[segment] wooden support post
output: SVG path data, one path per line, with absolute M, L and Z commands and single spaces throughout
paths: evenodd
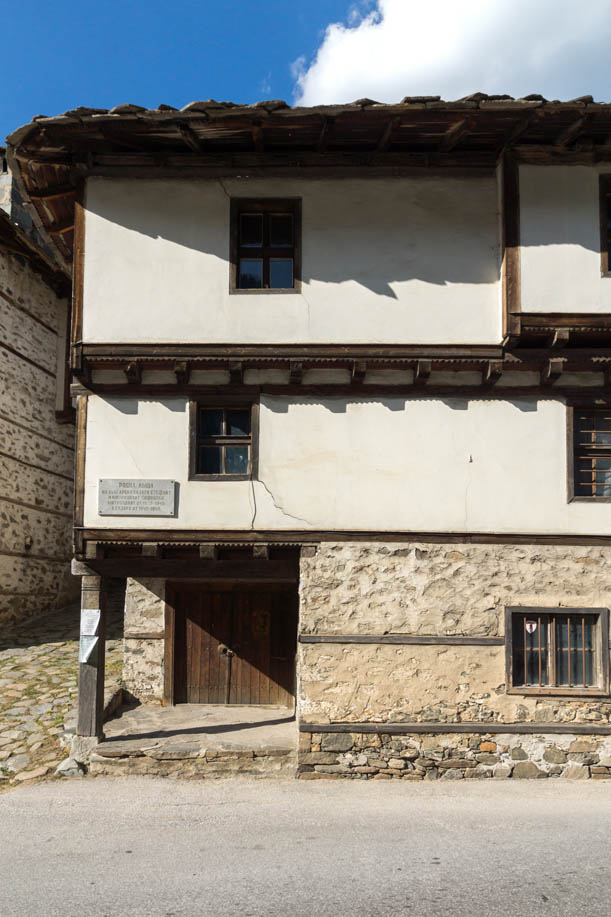
M 94 635 L 83 634 L 83 623 L 88 616 L 87 611 L 100 611 L 96 635 L 97 641 L 86 662 L 79 662 L 77 735 L 103 738 L 104 671 L 105 667 L 105 628 L 106 580 L 100 576 L 86 575 L 81 578 L 81 637 L 90 638 Z M 86 631 L 92 628 L 85 626 Z

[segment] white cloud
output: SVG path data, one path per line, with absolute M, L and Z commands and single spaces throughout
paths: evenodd
M 609 0 L 444 0 L 424 4 L 419 0 L 377 0 L 376 4 L 367 3 L 354 6 L 348 11 L 348 24 L 330 23 L 312 62 L 302 57 L 293 64 L 296 103 L 307 105 L 346 102 L 365 97 L 387 102 L 398 101 L 405 95 L 437 95 L 450 100 L 478 91 L 518 96 L 538 92 L 551 99 L 568 99 L 589 93 L 602 102 L 611 98 L 609 51 L 611 43 L 611 5 Z

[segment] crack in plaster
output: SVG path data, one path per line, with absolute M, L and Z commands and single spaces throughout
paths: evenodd
M 265 482 L 259 477 L 257 480 L 263 487 L 272 500 L 273 506 L 283 514 L 287 518 L 303 523 L 313 528 L 313 523 L 303 518 L 288 513 L 276 500 L 273 494 Z M 251 487 L 254 509 L 250 527 L 252 531 L 254 528 L 256 518 L 258 509 L 257 510 L 256 496 L 253 479 L 251 477 Z

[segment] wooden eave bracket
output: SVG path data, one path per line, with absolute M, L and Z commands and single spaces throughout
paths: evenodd
M 252 551 L 253 559 L 264 560 L 269 560 L 269 544 L 255 544 Z
M 501 378 L 503 371 L 503 360 L 489 360 L 482 371 L 482 383 L 485 385 L 491 386 L 497 383 Z
M 351 368 L 351 384 L 356 385 L 363 384 L 367 370 L 367 365 L 366 361 L 354 361 Z
M 561 131 L 554 140 L 553 145 L 558 148 L 565 148 L 573 142 L 591 121 L 593 117 L 589 114 L 584 114 Z
M 303 363 L 298 361 L 290 361 L 289 368 L 289 383 L 292 385 L 301 385 L 303 376 Z
M 414 384 L 419 385 L 424 385 L 428 382 L 432 369 L 432 360 L 423 359 L 417 361 L 414 371 Z
M 570 337 L 570 329 L 557 329 L 550 337 L 548 344 L 549 348 L 556 349 L 562 348 L 568 345 Z
M 134 361 L 127 363 L 124 370 L 128 383 L 132 385 L 136 385 L 141 383 L 142 373 L 142 369 L 140 363 Z
M 240 361 L 230 361 L 228 366 L 230 378 L 230 385 L 242 385 L 243 383 L 244 372 L 243 363 Z
M 451 151 L 466 135 L 475 125 L 474 119 L 468 117 L 460 120 L 451 125 L 443 136 L 439 144 L 439 152 L 447 153 Z
M 564 368 L 564 358 L 549 358 L 541 370 L 541 375 L 540 377 L 541 385 L 550 385 L 559 379 L 563 372 Z
M 177 385 L 186 385 L 189 383 L 191 371 L 191 365 L 189 361 L 177 361 L 174 367 L 174 372 L 176 379 Z
M 103 542 L 95 541 L 87 541 L 85 544 L 85 560 L 90 561 L 100 560 L 104 558 L 105 550 L 105 546 Z
M 199 547 L 199 552 L 200 560 L 218 560 L 219 553 L 217 545 L 213 544 L 201 544 Z
M 163 555 L 162 544 L 153 542 L 146 543 L 147 542 L 141 544 L 141 553 L 143 557 L 158 559 L 161 559 Z

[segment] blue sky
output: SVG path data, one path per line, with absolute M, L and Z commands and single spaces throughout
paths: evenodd
M 344 19 L 353 4 L 347 0 L 308 0 L 307 4 L 272 0 L 101 0 L 34 0 L 11 4 L 3 17 L 3 89 L 0 101 L 0 132 L 2 137 L 37 114 L 53 115 L 80 105 L 107 108 L 126 101 L 152 107 L 165 103 L 180 107 L 195 99 L 211 99 L 250 102 L 265 98 L 283 98 L 293 102 L 294 81 L 290 65 L 301 56 L 309 58 L 321 42 L 327 23 Z
M 538 91 L 550 99 L 570 99 L 590 93 L 599 101 L 611 101 L 611 33 L 610 0 L 501 0 L 439 0 L 424 5 L 420 0 L 309 0 L 305 3 L 274 0 L 32 0 L 9 5 L 3 17 L 3 85 L 0 100 L 0 133 L 2 137 L 37 114 L 55 115 L 79 105 L 107 108 L 126 101 L 152 108 L 164 103 L 181 107 L 191 101 L 209 98 L 241 102 L 278 98 L 308 105 L 350 101 L 366 96 L 384 102 L 400 100 L 404 95 L 437 95 L 453 100 L 476 91 L 520 96 Z

